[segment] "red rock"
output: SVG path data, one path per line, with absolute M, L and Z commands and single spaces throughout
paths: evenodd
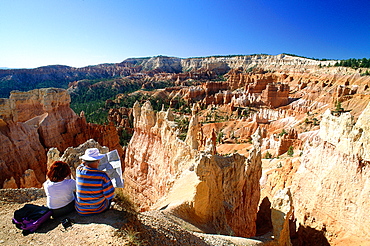
M 123 152 L 122 148 L 119 144 L 119 138 L 115 126 L 112 124 L 102 126 L 95 124 L 87 123 L 84 117 L 77 116 L 69 106 L 70 99 L 68 94 L 65 90 L 61 89 L 48 88 L 35 90 L 28 92 L 12 92 L 10 99 L 3 99 L 0 110 L 2 121 L 0 125 L 0 162 L 4 168 L 0 175 L 0 184 L 3 185 L 4 181 L 13 177 L 18 187 L 33 185 L 40 186 L 45 180 L 47 160 L 46 156 L 46 152 L 49 148 L 56 147 L 62 153 L 67 147 L 76 146 L 92 138 L 111 149 L 117 149 L 120 155 L 123 156 Z M 22 182 L 21 178 L 27 169 L 32 169 L 38 182 Z

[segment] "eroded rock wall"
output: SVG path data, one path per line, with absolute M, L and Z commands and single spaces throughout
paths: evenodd
M 266 70 L 273 70 L 278 71 L 290 70 L 295 72 L 314 71 L 318 70 L 320 63 L 322 66 L 333 65 L 338 61 L 330 60 L 332 61 L 320 61 L 299 57 L 282 54 L 274 56 L 270 55 L 264 55 L 259 55 L 242 56 L 224 57 L 216 57 L 194 58 L 185 59 L 181 60 L 181 64 L 184 70 L 200 69 L 205 67 L 223 69 L 227 71 L 227 69 L 234 69 L 243 68 L 244 70 L 252 68 L 262 68 Z M 333 71 L 334 74 L 338 71 Z
M 312 142 L 312 146 L 307 146 L 306 151 L 302 158 L 302 162 L 294 177 L 292 185 L 293 200 L 296 218 L 302 225 L 325 231 L 327 237 L 333 240 L 337 237 L 342 240 L 346 238 L 354 239 L 359 238 L 366 242 L 370 240 L 368 213 L 368 209 L 370 205 L 370 179 L 369 132 L 370 105 L 368 105 L 355 124 L 349 112 L 337 116 L 331 115 L 330 109 L 326 111 L 322 119 L 319 137 Z
M 134 134 L 127 148 L 125 159 L 125 178 L 127 186 L 143 210 L 147 210 L 152 205 L 160 198 L 165 195 L 173 184 L 174 181 L 182 171 L 190 166 L 195 156 L 194 150 L 178 139 L 171 111 L 155 113 L 148 101 L 142 107 L 136 102 L 133 109 L 134 121 Z
M 128 190 L 142 210 L 153 209 L 165 209 L 201 227 L 206 227 L 214 232 L 244 236 L 254 236 L 256 229 L 255 224 L 259 195 L 259 181 L 261 174 L 260 136 L 256 134 L 256 147 L 251 153 L 249 158 L 236 154 L 228 157 L 224 157 L 212 154 L 214 148 L 209 140 L 204 152 L 198 152 L 196 141 L 197 116 L 193 114 L 187 137 L 185 142 L 178 139 L 178 135 L 171 111 L 155 113 L 152 109 L 150 103 L 146 102 L 142 107 L 135 103 L 133 114 L 134 118 L 135 132 L 127 148 L 125 160 L 125 179 Z
M 281 159 L 270 160 L 269 169 L 265 169 L 262 180 L 261 198 L 267 197 L 271 202 L 275 194 L 284 189 L 289 188 L 292 194 L 293 214 L 291 221 L 291 235 L 294 243 L 320 243 L 320 245 L 360 245 L 370 240 L 368 229 L 370 225 L 367 219 L 367 209 L 369 205 L 370 188 L 369 183 L 370 178 L 369 151 L 369 130 L 370 105 L 368 105 L 356 121 L 350 112 L 338 114 L 327 110 L 322 117 L 319 130 L 300 134 L 300 139 L 305 143 L 301 157 L 296 157 L 287 160 Z M 274 162 L 278 168 L 271 168 Z
M 117 149 L 122 157 L 124 152 L 119 144 L 119 138 L 116 130 L 113 125 L 107 125 L 103 126 L 94 124 L 87 123 L 84 117 L 76 115 L 69 106 L 70 98 L 67 92 L 62 89 L 48 88 L 34 90 L 27 92 L 12 92 L 10 99 L 2 99 L 0 106 L 0 164 L 3 171 L 0 175 L 0 184 L 3 186 L 4 181 L 14 179 L 16 184 L 20 188 L 26 188 L 30 186 L 40 186 L 45 181 L 45 177 L 47 164 L 46 152 L 49 148 L 56 147 L 62 153 L 67 147 L 76 146 L 92 138 L 111 149 Z M 14 182 L 6 182 L 4 189 L 9 185 L 14 186 Z M 24 172 L 29 169 L 34 170 L 32 175 Z M 27 181 L 21 181 L 24 174 L 27 178 Z M 31 181 L 31 178 L 36 180 Z
M 22 186 L 21 177 L 24 175 L 25 171 L 30 169 L 34 171 L 36 178 L 35 183 L 39 183 L 38 187 L 45 179 L 46 167 L 46 158 L 44 146 L 40 143 L 37 128 L 21 122 L 10 122 L 0 127 L 0 165 L 1 169 L 0 176 L 0 185 L 4 188 L 16 188 L 18 187 L 27 188 Z M 13 182 L 5 184 L 4 180 L 9 180 L 13 177 Z

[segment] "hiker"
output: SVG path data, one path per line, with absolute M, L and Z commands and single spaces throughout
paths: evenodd
M 75 210 L 74 205 L 75 196 L 74 193 L 76 189 L 76 181 L 72 179 L 68 178 L 71 174 L 71 170 L 67 163 L 60 161 L 55 161 L 50 167 L 47 173 L 48 180 L 44 182 L 43 187 L 47 196 L 47 207 L 52 210 L 53 214 L 53 218 L 57 218 L 65 215 Z
M 80 157 L 82 164 L 77 167 L 76 172 L 76 184 L 77 182 L 76 191 L 76 201 L 75 206 L 76 210 L 79 214 L 84 216 L 89 215 L 97 214 L 105 211 L 109 209 L 112 199 L 114 195 L 114 188 L 110 179 L 108 175 L 104 171 L 98 170 L 99 162 L 104 156 L 104 154 L 100 154 L 99 150 L 96 148 L 90 148 L 85 150 L 85 154 Z

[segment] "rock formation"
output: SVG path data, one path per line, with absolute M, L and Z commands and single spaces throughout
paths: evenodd
M 369 205 L 369 189 L 368 184 L 370 177 L 368 146 L 368 122 L 370 115 L 370 105 L 368 105 L 356 121 L 350 113 L 346 112 L 334 115 L 332 111 L 327 110 L 322 117 L 319 130 L 305 133 L 298 137 L 305 142 L 302 151 L 302 157 L 288 160 L 281 159 L 269 160 L 269 169 L 265 169 L 261 182 L 261 198 L 266 197 L 272 202 L 281 189 L 291 189 L 291 202 L 294 209 L 291 220 L 291 229 L 290 233 L 293 245 L 299 245 L 303 243 L 326 245 L 361 245 L 369 241 L 370 237 L 367 229 L 369 226 L 366 209 Z M 281 208 L 277 209 L 273 206 L 275 213 L 280 214 L 286 213 L 287 209 Z M 274 164 L 278 167 L 271 168 Z M 278 221 L 273 219 L 273 224 Z
M 289 221 L 290 217 L 293 212 L 293 210 L 291 194 L 289 189 L 283 189 L 285 190 L 280 190 L 274 195 L 273 200 L 271 206 L 271 218 L 273 225 L 273 229 L 274 241 L 279 243 L 276 245 L 292 245 L 290 240 Z
M 184 59 L 180 58 L 161 56 L 145 58 L 130 58 L 120 63 L 112 64 L 103 64 L 78 68 L 59 65 L 48 66 L 31 69 L 8 69 L 0 70 L 0 81 L 11 82 L 9 86 L 0 92 L 0 97 L 8 97 L 12 90 L 21 90 L 23 91 L 35 88 L 44 84 L 48 84 L 48 86 L 60 86 L 64 89 L 71 82 L 86 79 L 102 79 L 124 77 L 134 80 L 143 79 L 168 81 L 167 80 L 178 81 L 183 81 L 187 79 L 200 80 L 207 80 L 216 79 L 218 75 L 222 75 L 228 72 L 232 69 L 242 69 L 246 71 L 253 68 L 274 71 L 311 72 L 323 71 L 327 74 L 328 73 L 334 74 L 339 72 L 351 74 L 354 72 L 347 68 L 319 68 L 319 66 L 325 67 L 329 65 L 333 65 L 338 61 L 318 61 L 310 59 L 281 54 L 276 56 L 268 55 L 249 55 L 243 56 L 191 58 Z
M 370 105 L 368 105 L 355 123 L 349 112 L 334 117 L 329 110 L 326 111 L 320 125 L 319 137 L 306 148 L 302 157 L 302 161 L 293 180 L 292 187 L 293 200 L 295 217 L 302 226 L 310 227 L 324 232 L 326 236 L 334 241 L 337 237 L 341 240 L 347 239 L 348 246 L 351 240 L 369 242 L 370 238 L 369 230 L 365 229 L 370 227 L 367 217 L 368 212 L 370 188 L 368 184 L 370 179 L 369 130 Z
M 133 112 L 134 118 L 134 126 L 135 132 L 127 148 L 125 156 L 125 178 L 127 186 L 132 192 L 143 209 L 148 209 L 152 205 L 168 191 L 172 185 L 172 183 L 179 175 L 184 170 L 188 168 L 195 157 L 195 151 L 177 138 L 178 133 L 175 129 L 176 123 L 170 119 L 172 114 L 171 111 L 155 113 L 152 109 L 149 101 L 141 107 L 137 102 L 134 106 Z
M 247 140 L 251 129 L 260 127 L 263 137 L 262 151 L 270 149 L 275 156 L 282 156 L 292 145 L 295 156 L 271 160 L 269 165 L 275 167 L 266 170 L 261 181 L 263 185 L 261 201 L 266 195 L 271 202 L 279 190 L 290 188 L 292 211 L 273 205 L 278 215 L 282 213 L 280 228 L 284 242 L 289 241 L 288 234 L 290 234 L 293 245 L 318 242 L 323 245 L 340 244 L 340 240 L 351 243 L 367 241 L 368 237 L 362 225 L 369 226 L 360 218 L 361 223 L 353 221 L 358 218 L 356 213 L 363 215 L 363 204 L 367 205 L 365 201 L 354 197 L 367 197 L 361 190 L 366 190 L 367 145 L 366 141 L 365 124 L 357 128 L 353 126 L 366 121 L 364 115 L 366 105 L 369 101 L 368 90 L 369 77 L 341 75 L 275 73 L 271 74 L 262 73 L 254 75 L 240 73 L 237 83 L 229 76 L 227 88 L 245 88 L 245 99 L 234 91 L 226 93 L 220 91 L 224 90 L 225 82 L 209 84 L 213 86 L 207 95 L 204 87 L 200 86 L 187 89 L 181 88 L 176 95 L 185 95 L 185 99 L 191 102 L 193 97 L 198 101 L 202 100 L 206 104 L 210 104 L 214 108 L 221 108 L 225 103 L 223 95 L 233 95 L 230 108 L 238 108 L 234 105 L 247 105 L 252 103 L 269 105 L 270 109 L 264 108 L 249 112 L 246 118 L 229 122 L 206 124 L 201 128 L 201 136 L 208 136 L 212 129 L 223 133 L 225 142 L 227 137 Z M 205 199 L 201 202 L 208 209 L 196 205 L 196 191 L 200 181 L 191 171 L 206 165 L 202 162 L 194 161 L 194 166 L 173 178 L 174 182 L 166 188 L 171 190 L 169 194 L 163 193 L 163 198 L 154 198 L 148 206 L 156 201 L 152 208 L 167 209 L 196 223 L 204 225 L 206 218 L 211 218 L 216 212 L 210 214 L 209 210 L 218 211 L 217 206 Z M 344 110 L 333 115 L 329 113 L 321 114 L 326 110 L 334 108 L 337 101 L 341 102 L 344 108 L 352 110 Z M 327 165 L 335 173 L 350 168 L 349 174 L 340 176 L 339 182 L 328 170 Z M 349 209 L 355 219 L 349 222 L 356 225 L 352 228 L 343 224 L 348 220 L 343 217 Z M 355 189 L 347 185 L 353 182 L 361 188 L 348 195 L 345 191 Z M 326 206 L 338 200 L 338 193 L 344 201 L 330 209 Z M 278 90 L 283 93 L 283 103 L 273 104 L 275 99 L 279 99 Z M 213 226 L 224 233 L 228 233 L 226 227 L 219 226 L 213 222 Z M 195 146 L 193 137 L 186 140 L 187 144 Z M 321 209 L 321 203 L 329 210 L 330 214 Z M 191 123 L 190 130 L 194 134 L 195 124 Z M 276 137 L 285 128 L 287 133 Z M 353 163 L 357 163 L 357 169 L 352 168 Z M 342 120 L 337 122 L 336 118 L 341 116 Z M 334 209 L 339 211 L 338 218 Z M 318 133 L 325 140 L 320 140 Z M 253 97 L 252 93 L 261 95 Z M 283 87 L 289 84 L 289 89 Z M 243 104 L 243 99 L 249 104 Z M 218 169 L 214 167 L 211 173 Z M 156 125 L 152 119 L 152 126 Z M 175 153 L 167 156 L 179 155 Z M 220 85 L 218 90 L 215 85 Z M 178 194 L 184 194 L 180 198 Z M 235 115 L 241 116 L 240 112 Z M 333 215 L 335 219 L 329 217 Z
M 272 83 L 267 85 L 265 90 L 262 91 L 261 98 L 262 102 L 266 105 L 271 108 L 277 108 L 281 106 L 284 106 L 288 104 L 289 94 L 289 86 L 286 84 L 279 84 L 277 85 Z
M 99 69 L 109 69 L 109 73 L 126 77 L 93 84 L 84 80 L 71 82 L 69 92 L 74 93 L 86 86 L 91 89 L 107 86 L 114 89 L 134 86 L 149 89 L 155 88 L 157 83 L 168 82 L 172 87 L 153 91 L 144 89 L 141 93 L 163 100 L 178 111 L 155 111 L 149 102 L 134 105 L 133 109 L 115 107 L 128 95 L 124 94 L 106 102 L 106 107 L 112 107 L 109 113 L 110 125 L 100 126 L 86 123 L 85 117 L 75 115 L 69 107 L 69 97 L 64 90 L 56 89 L 35 90 L 28 93 L 13 92 L 9 99 L 0 99 L 0 168 L 5 171 L 0 174 L 0 184 L 6 187 L 40 186 L 44 179 L 47 166 L 55 159 L 63 158 L 74 169 L 79 162 L 76 158 L 88 146 L 96 146 L 102 150 L 118 149 L 124 161 L 126 188 L 141 210 L 159 209 L 165 210 L 190 222 L 200 230 L 248 237 L 272 231 L 276 240 L 270 245 L 359 245 L 370 240 L 366 210 L 369 205 L 369 162 L 368 123 L 370 115 L 369 76 L 361 76 L 353 68 L 331 67 L 336 61 L 319 61 L 285 55 L 274 56 L 254 55 L 249 56 L 192 58 L 186 59 L 163 57 L 129 59 L 119 64 L 100 65 Z M 124 154 L 118 143 L 117 131 L 133 135 Z M 189 122 L 186 138 L 180 138 L 182 126 L 177 123 L 180 118 Z M 85 69 L 92 73 L 98 71 L 93 67 Z
M 46 150 L 55 146 L 61 153 L 68 147 L 73 146 L 77 146 L 89 139 L 93 138 L 101 144 L 107 146 L 111 149 L 117 149 L 122 157 L 124 152 L 119 144 L 119 140 L 116 129 L 112 124 L 103 126 L 94 124 L 87 123 L 84 117 L 76 115 L 69 107 L 70 99 L 68 93 L 62 89 L 49 88 L 47 89 L 39 89 L 27 92 L 12 92 L 10 99 L 1 99 L 0 110 L 0 163 L 2 171 L 0 175 L 0 184 L 3 186 L 4 181 L 14 179 L 17 187 L 22 188 L 33 186 L 39 187 L 45 180 L 47 161 Z M 35 181 L 30 182 L 30 178 L 20 178 L 24 175 L 31 178 Z
M 287 105 L 289 101 L 289 88 L 288 84 L 284 84 L 277 82 L 275 74 L 252 74 L 243 73 L 239 70 L 232 70 L 227 76 L 228 80 L 224 82 L 205 82 L 200 85 L 202 86 L 195 86 L 187 88 L 182 88 L 182 93 L 176 94 L 176 98 L 180 96 L 189 104 L 199 102 L 203 105 L 224 105 L 232 102 L 236 106 L 242 107 L 253 106 L 266 106 L 270 108 L 275 108 Z
M 86 149 L 91 148 L 98 148 L 100 153 L 104 154 L 109 152 L 110 150 L 106 146 L 102 146 L 97 142 L 93 139 L 90 139 L 85 142 L 74 148 L 75 147 L 68 147 L 62 154 L 55 148 L 50 148 L 48 152 L 47 153 L 48 159 L 48 163 L 52 163 L 55 161 L 63 161 L 67 163 L 70 167 L 72 173 L 71 174 L 72 178 L 75 178 L 76 169 L 81 163 L 81 159 L 78 158 L 84 154 Z
M 171 111 L 154 113 L 149 102 L 140 107 L 137 103 L 134 107 L 134 124 L 135 132 L 127 148 L 125 160 L 125 179 L 127 187 L 138 205 L 144 210 L 152 208 L 165 209 L 187 220 L 200 227 L 216 232 L 248 237 L 254 235 L 256 230 L 255 224 L 257 208 L 259 197 L 259 179 L 261 175 L 261 169 L 260 138 L 257 131 L 255 138 L 256 145 L 249 158 L 237 154 L 228 157 L 224 157 L 205 152 L 198 152 L 194 134 L 197 128 L 197 116 L 193 115 L 186 142 L 181 141 L 177 137 L 178 133 Z

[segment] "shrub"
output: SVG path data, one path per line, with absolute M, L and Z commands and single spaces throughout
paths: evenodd
M 313 125 L 316 125 L 314 126 L 319 125 L 318 119 L 317 118 L 313 118 Z
M 340 101 L 336 101 L 335 110 L 338 112 L 345 110 L 343 109 Z
M 122 146 L 127 146 L 132 136 L 132 134 L 131 134 L 124 129 L 122 129 L 120 136 L 119 134 L 120 144 Z
M 288 148 L 287 155 L 291 157 L 295 154 L 294 153 L 293 146 L 291 146 Z
M 366 76 L 370 75 L 370 74 L 369 70 L 367 70 L 363 73 L 361 73 L 361 76 Z
M 113 200 L 122 210 L 126 212 L 125 217 L 126 223 L 119 229 L 114 234 L 125 239 L 127 243 L 126 245 L 135 245 L 137 246 L 149 244 L 145 237 L 145 229 L 138 217 L 137 209 L 133 202 L 130 199 L 128 194 L 124 193 L 122 189 L 116 189 L 116 194 Z
M 279 133 L 279 137 L 283 137 L 281 136 L 288 134 L 285 130 L 286 129 L 282 129 L 281 133 Z
M 115 192 L 115 196 L 113 199 L 113 200 L 122 210 L 127 212 L 127 213 L 135 215 L 137 214 L 137 210 L 136 206 L 131 200 L 128 194 L 123 192 L 123 189 L 116 189 Z
M 224 134 L 222 134 L 224 133 L 220 131 L 217 135 L 217 137 L 216 142 L 220 144 L 221 144 L 222 138 Z
M 272 158 L 272 154 L 267 151 L 265 154 L 265 159 L 271 159 Z
M 177 123 L 177 127 L 180 131 L 178 138 L 179 137 L 183 142 L 186 138 L 189 124 L 189 121 L 187 117 L 185 117 L 183 116 L 179 118 L 175 118 L 175 122 Z

